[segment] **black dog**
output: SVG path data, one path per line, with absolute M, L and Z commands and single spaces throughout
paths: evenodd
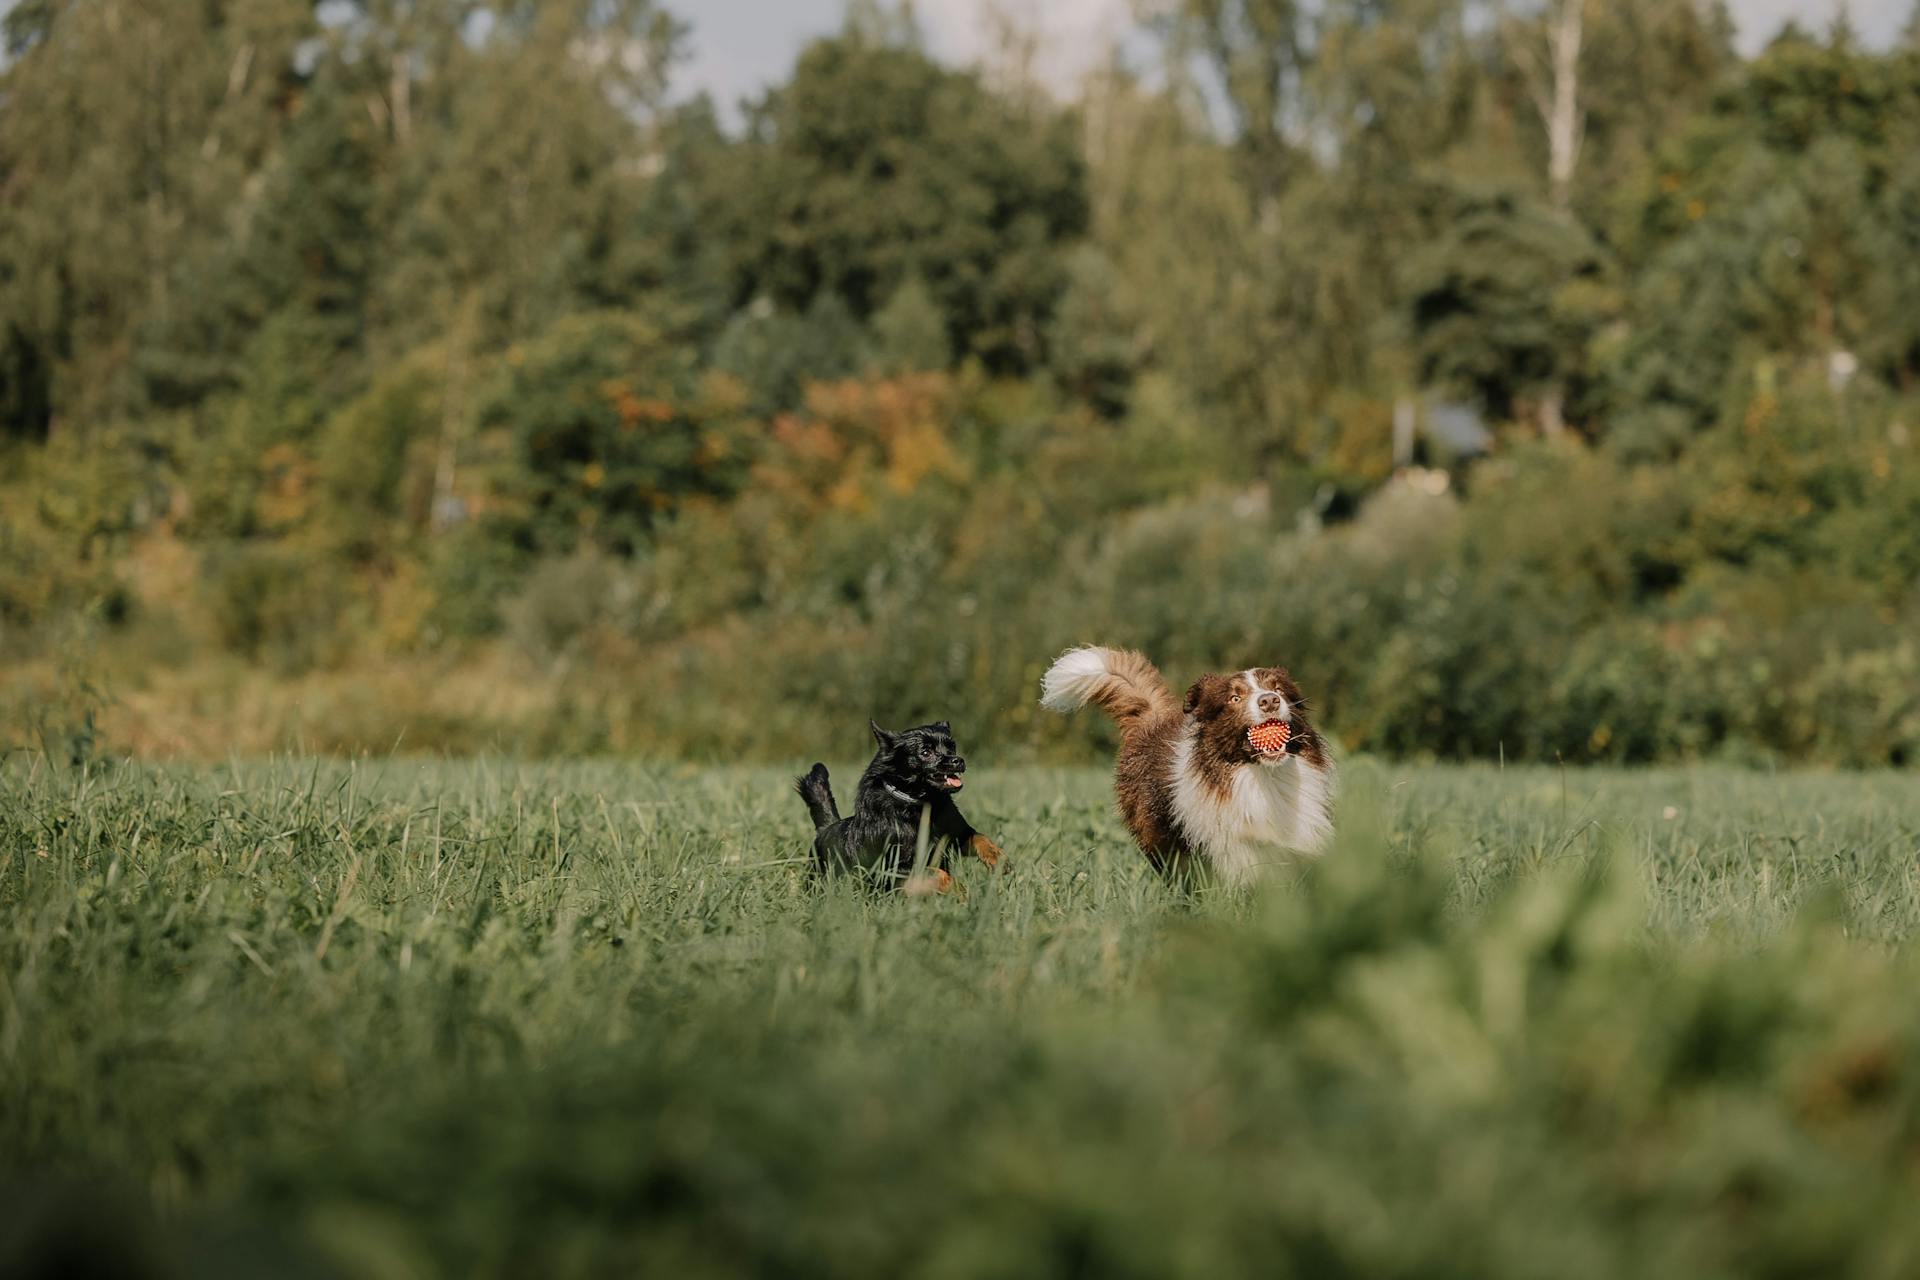
M 824 764 L 816 763 L 795 785 L 815 824 L 814 858 L 822 870 L 856 869 L 902 881 L 912 872 L 924 817 L 929 845 L 928 867 L 937 888 L 945 889 L 952 881 L 945 868 L 950 852 L 969 852 L 991 867 L 999 865 L 1001 850 L 966 821 L 952 800 L 962 787 L 966 763 L 959 755 L 948 723 L 944 721 L 892 733 L 869 721 L 879 749 L 859 781 L 852 817 L 840 818 Z

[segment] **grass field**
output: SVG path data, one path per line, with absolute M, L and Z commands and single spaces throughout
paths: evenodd
M 1016 860 L 1005 876 L 970 868 L 953 897 L 907 900 L 808 875 L 801 812 L 782 771 L 382 761 L 66 769 L 18 757 L 0 784 L 0 1274 L 94 1260 L 120 1274 L 1144 1276 L 1908 1276 L 1920 1271 L 1920 965 L 1920 779 L 1897 775 L 1767 775 L 1711 770 L 1632 773 L 1349 766 L 1338 850 L 1252 900 L 1172 891 L 1145 872 L 1095 770 L 977 772 L 963 806 Z

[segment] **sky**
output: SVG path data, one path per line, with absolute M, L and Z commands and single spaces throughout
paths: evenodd
M 683 93 L 709 92 L 730 119 L 738 102 L 785 78 L 801 45 L 809 38 L 836 30 L 846 9 L 845 0 L 667 0 L 667 7 L 692 24 L 690 62 L 680 70 L 679 85 Z M 999 0 L 999 9 L 1037 15 L 1043 40 L 1040 70 L 1046 79 L 1067 89 L 1098 61 L 1115 35 L 1127 27 L 1128 0 Z M 985 17 L 996 0 L 916 0 L 915 9 L 933 52 L 956 62 L 971 61 L 987 47 L 989 26 Z M 1757 50 L 1791 17 L 1813 30 L 1824 30 L 1836 13 L 1836 0 L 1729 0 L 1745 52 Z M 1911 11 L 1914 0 L 1846 0 L 1852 19 L 1866 42 L 1878 48 L 1892 41 Z

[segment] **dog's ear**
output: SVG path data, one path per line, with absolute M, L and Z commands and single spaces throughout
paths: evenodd
M 897 741 L 898 735 L 890 732 L 880 726 L 874 721 L 869 719 L 869 728 L 878 746 L 883 750 L 891 750 Z
M 1182 713 L 1190 715 L 1194 713 L 1200 702 L 1206 678 L 1202 677 L 1191 685 L 1186 693 Z
M 934 723 L 929 727 L 949 736 L 952 734 L 950 723 L 945 720 Z

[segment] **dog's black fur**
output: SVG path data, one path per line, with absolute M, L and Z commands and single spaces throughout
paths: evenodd
M 999 862 L 1001 850 L 967 823 L 952 799 L 962 787 L 966 763 L 959 754 L 947 721 L 892 732 L 868 722 L 879 749 L 860 779 L 851 817 L 840 817 L 824 764 L 817 763 L 795 783 L 816 828 L 814 859 L 823 870 L 857 869 L 897 879 L 905 878 L 913 868 L 924 814 L 929 842 L 929 870 L 942 871 L 953 852 L 970 853 L 993 867 Z

